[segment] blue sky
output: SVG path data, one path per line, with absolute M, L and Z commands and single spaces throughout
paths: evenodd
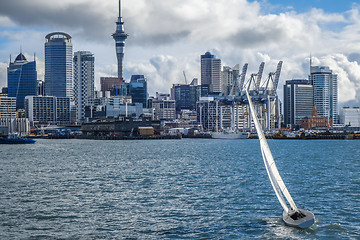
M 129 35 L 126 44 L 124 64 L 124 74 L 128 80 L 132 74 L 143 74 L 147 76 L 150 95 L 156 92 L 168 92 L 173 83 L 183 82 L 183 70 L 189 78 L 200 78 L 200 55 L 210 51 L 222 60 L 222 65 L 232 67 L 237 64 L 249 63 L 248 74 L 256 72 L 260 63 L 265 62 L 265 73 L 274 71 L 279 60 L 284 61 L 279 87 L 287 80 L 295 78 L 307 78 L 310 52 L 312 53 L 314 64 L 329 66 L 339 77 L 339 101 L 344 104 L 349 102 L 360 103 L 360 3 L 349 0 L 316 0 L 308 1 L 262 0 L 258 1 L 246 0 L 122 0 L 123 16 L 125 23 L 125 30 Z M 61 31 L 71 34 L 74 51 L 91 51 L 95 57 L 95 79 L 98 87 L 100 77 L 116 75 L 116 60 L 114 42 L 111 35 L 115 30 L 118 0 L 64 0 L 60 1 L 38 0 L 0 1 L 0 87 L 6 86 L 7 77 L 6 73 L 10 54 L 14 57 L 18 54 L 21 45 L 25 55 L 31 60 L 35 51 L 37 58 L 38 79 L 44 79 L 44 44 L 46 33 Z M 281 97 L 282 87 L 278 89 Z
M 295 11 L 299 13 L 302 13 L 307 12 L 311 10 L 311 8 L 315 8 L 322 9 L 326 12 L 334 13 L 343 12 L 350 10 L 352 6 L 357 1 L 347 0 L 296 0 L 292 1 L 284 0 L 264 0 L 263 2 L 272 4 L 273 5 L 277 5 L 281 6 L 274 12 L 280 12 L 287 9 L 289 7 Z

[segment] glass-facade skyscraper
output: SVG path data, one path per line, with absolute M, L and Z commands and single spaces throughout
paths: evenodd
M 72 97 L 73 93 L 72 82 L 72 56 L 73 52 L 71 40 L 71 36 L 68 34 L 60 32 L 55 32 L 47 35 L 45 45 L 45 93 L 47 96 L 64 97 Z
M 9 64 L 8 71 L 8 97 L 16 97 L 16 109 L 24 109 L 24 102 L 25 96 L 33 95 L 37 95 L 37 80 L 36 61 L 28 62 L 25 57 L 21 52 L 16 58 L 14 62 Z
M 179 114 L 181 110 L 186 109 L 192 110 L 196 110 L 196 102 L 199 101 L 200 97 L 204 97 L 208 96 L 209 85 L 195 85 L 189 84 L 191 85 L 174 85 L 172 90 L 174 94 L 173 98 L 176 102 L 176 110 Z
M 120 91 L 121 89 L 120 95 L 125 96 L 131 96 L 132 98 L 132 103 L 139 103 L 143 104 L 143 107 L 146 108 L 147 106 L 147 83 L 146 79 L 144 75 L 132 75 L 129 83 L 123 83 L 122 82 Z
M 312 66 L 311 71 L 310 80 L 313 86 L 314 98 L 314 104 L 317 108 L 319 116 L 332 118 L 335 125 L 338 121 L 338 112 L 337 108 L 338 102 L 337 76 L 337 75 L 332 73 L 332 71 L 329 67 L 319 66 Z

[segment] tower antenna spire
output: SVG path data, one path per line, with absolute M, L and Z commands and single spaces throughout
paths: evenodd
M 115 41 L 115 46 L 118 63 L 118 78 L 122 80 L 123 78 L 123 62 L 125 51 L 125 42 L 128 36 L 129 35 L 125 33 L 124 27 L 124 23 L 122 19 L 121 8 L 121 0 L 119 0 L 119 15 L 118 19 L 116 23 L 116 30 L 114 34 L 112 34 L 113 37 Z
M 121 0 L 119 0 L 119 18 L 121 18 Z

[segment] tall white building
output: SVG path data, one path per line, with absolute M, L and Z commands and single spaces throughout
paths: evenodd
M 314 94 L 314 106 L 316 106 L 318 111 L 318 115 L 324 117 L 329 117 L 333 119 L 333 123 L 336 124 L 338 119 L 338 112 L 337 108 L 338 102 L 337 77 L 337 75 L 332 73 L 332 71 L 329 67 L 319 66 L 311 66 L 311 74 L 310 79 L 313 86 Z
M 87 51 L 79 51 L 74 53 L 74 57 L 73 61 L 74 65 L 74 97 L 76 109 L 77 121 L 80 122 L 85 120 L 85 106 L 89 104 L 94 98 L 95 93 L 94 88 L 94 57 L 92 53 Z
M 221 76 L 221 59 L 215 58 L 215 55 L 213 55 L 209 52 L 207 52 L 203 55 L 201 55 L 201 84 L 204 85 L 209 85 L 209 92 L 212 93 L 219 93 L 222 91 Z

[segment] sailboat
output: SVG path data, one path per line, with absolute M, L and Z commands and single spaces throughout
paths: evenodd
M 247 88 L 245 88 L 246 93 L 250 108 L 251 115 L 253 119 L 260 143 L 261 151 L 265 166 L 271 183 L 277 197 L 280 203 L 284 210 L 282 218 L 286 225 L 294 227 L 303 228 L 307 228 L 313 225 L 315 221 L 315 217 L 313 213 L 308 210 L 304 209 L 298 209 L 295 203 L 285 185 L 279 173 L 274 160 L 266 139 L 256 114 L 255 109 L 250 96 Z M 290 206 L 289 207 L 284 198 L 285 197 Z

